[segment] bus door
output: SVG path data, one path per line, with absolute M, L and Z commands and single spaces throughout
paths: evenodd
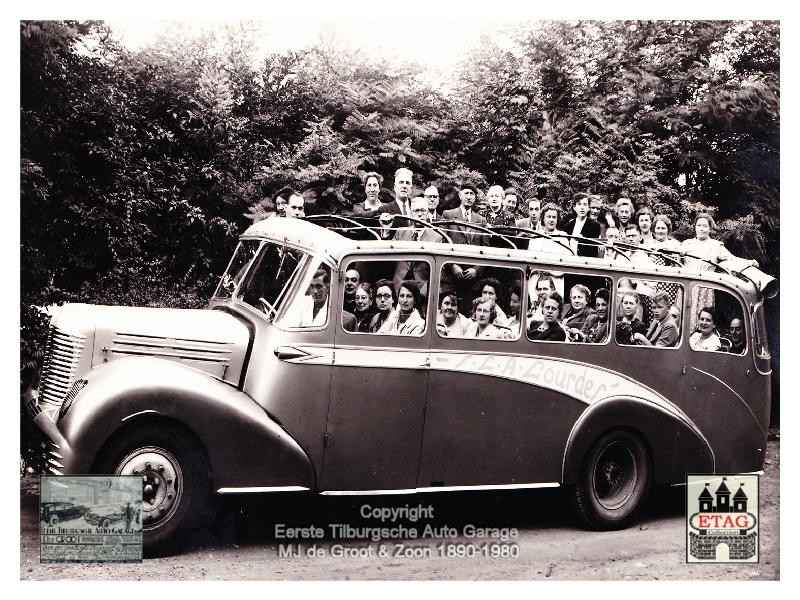
M 693 284 L 690 295 L 691 302 L 686 311 L 684 326 L 689 337 L 689 343 L 686 348 L 683 382 L 683 409 L 707 438 L 715 455 L 715 468 L 717 472 L 733 472 L 733 465 L 737 465 L 737 472 L 761 469 L 766 445 L 769 404 L 764 376 L 759 375 L 755 368 L 752 356 L 754 343 L 750 318 L 739 299 L 731 293 L 707 284 Z
M 342 262 L 342 281 L 337 299 L 335 345 L 321 489 L 327 491 L 412 489 L 416 487 L 428 384 L 430 334 L 435 322 L 435 313 L 428 299 L 428 283 L 432 261 L 429 257 L 399 256 L 392 260 L 346 259 Z M 392 308 L 388 316 L 379 309 Z M 363 305 L 368 297 L 370 306 Z

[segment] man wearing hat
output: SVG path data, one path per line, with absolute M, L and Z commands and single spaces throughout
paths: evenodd
M 472 210 L 477 197 L 477 187 L 470 183 L 464 184 L 459 192 L 459 197 L 461 202 L 461 206 L 451 210 L 447 210 L 443 212 L 443 219 L 449 221 L 460 221 L 474 224 L 486 227 L 487 223 L 486 219 L 476 213 Z M 447 227 L 452 231 L 450 237 L 454 243 L 489 246 L 489 242 L 487 236 L 471 228 L 455 224 Z

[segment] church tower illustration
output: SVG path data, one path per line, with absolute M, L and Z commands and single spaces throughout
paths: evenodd
M 730 492 L 725 484 L 727 478 L 723 477 L 721 483 L 716 492 L 717 501 L 716 502 L 716 513 L 730 513 Z

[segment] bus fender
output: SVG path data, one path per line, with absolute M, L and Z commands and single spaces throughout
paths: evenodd
M 122 427 L 141 426 L 146 428 L 148 420 L 174 419 L 192 431 L 204 446 L 212 466 L 214 489 L 298 486 L 315 490 L 315 473 L 309 458 L 297 442 L 250 397 L 241 391 L 183 363 L 148 357 L 129 357 L 98 366 L 83 377 L 87 383 L 74 399 L 72 406 L 56 424 L 62 439 L 68 446 L 62 453 L 65 473 L 89 473 L 98 453 L 106 442 Z
M 685 482 L 685 473 L 714 473 L 714 456 L 709 444 L 687 417 L 677 409 L 671 410 L 669 405 L 664 406 L 645 399 L 630 397 L 610 397 L 590 406 L 575 423 L 567 441 L 562 468 L 562 483 L 568 486 L 575 485 L 580 467 L 592 445 L 603 433 L 616 428 L 632 429 L 642 435 L 652 455 L 654 467 L 654 483 L 659 484 Z

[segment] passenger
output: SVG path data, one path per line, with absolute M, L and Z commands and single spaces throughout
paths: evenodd
M 495 314 L 495 319 L 493 323 L 501 325 L 507 325 L 508 318 L 499 304 L 500 300 L 499 294 L 501 289 L 501 284 L 495 277 L 489 277 L 482 280 L 479 284 L 479 288 L 481 298 L 491 300 L 494 306 Z
M 681 326 L 681 311 L 679 307 L 674 304 L 670 306 L 670 315 L 674 320 L 680 332 Z
M 509 329 L 512 337 L 516 338 L 520 335 L 521 327 L 520 311 L 521 303 L 521 286 L 516 282 L 512 283 L 508 291 L 509 305 L 509 313 L 506 325 Z
M 497 185 L 493 185 L 486 192 L 487 208 L 482 214 L 486 220 L 488 226 L 515 226 L 515 221 L 512 215 L 505 210 L 504 201 L 505 192 L 501 186 Z
M 301 193 L 294 191 L 289 196 L 285 210 L 285 218 L 302 218 L 305 216 L 304 209 L 304 199 Z
M 542 227 L 540 222 L 541 202 L 539 199 L 536 198 L 529 200 L 528 205 L 529 217 L 527 218 L 515 220 L 515 226 L 519 228 L 541 231 Z
M 550 275 L 541 275 L 538 279 L 536 283 L 537 300 L 531 303 L 531 309 L 528 316 L 530 320 L 544 321 L 543 309 L 543 305 L 545 300 L 551 293 L 556 291 L 555 285 L 553 279 Z
M 360 283 L 360 273 L 354 269 L 349 269 L 345 272 L 344 281 L 344 289 L 343 310 L 354 314 L 356 309 L 355 296 L 356 290 Z
M 443 266 L 441 274 L 441 293 L 450 292 L 455 292 L 459 299 L 459 311 L 463 314 L 471 314 L 473 298 L 478 294 L 478 280 L 485 267 L 467 264 L 448 263 Z
M 672 225 L 671 221 L 666 215 L 660 214 L 654 217 L 653 228 L 653 240 L 649 245 L 645 245 L 651 249 L 662 251 L 667 253 L 672 252 L 679 252 L 681 248 L 681 243 L 671 237 Z M 676 262 L 657 256 L 650 255 L 650 258 L 655 264 L 667 266 L 679 266 Z
M 690 345 L 692 349 L 706 351 L 716 351 L 721 349 L 721 342 L 719 336 L 716 331 L 717 317 L 713 307 L 705 306 L 698 312 L 697 321 L 698 330 L 690 336 Z
M 573 205 L 576 216 L 565 225 L 564 230 L 568 235 L 581 236 L 586 238 L 599 239 L 601 231 L 600 224 L 595 220 L 589 218 L 589 199 L 587 195 L 583 194 L 578 194 L 575 199 Z M 593 244 L 578 243 L 576 239 L 570 239 L 570 246 L 578 256 L 585 256 L 598 257 L 598 246 Z
M 473 318 L 477 326 L 475 333 L 475 337 L 485 339 L 505 339 L 510 336 L 508 332 L 497 327 L 492 323 L 494 310 L 496 306 L 492 300 L 488 298 L 482 297 L 474 300 Z
M 439 192 L 436 186 L 432 185 L 426 188 L 423 195 L 428 205 L 428 222 L 436 221 L 441 219 L 441 215 L 437 209 L 439 202 Z
M 437 233 L 434 229 L 426 227 L 414 222 L 412 226 L 399 228 L 396 233 L 394 239 L 398 241 L 408 241 L 437 242 L 444 241 L 441 235 Z M 411 216 L 422 221 L 427 221 L 428 217 L 428 204 L 424 197 L 418 196 L 411 201 L 410 208 Z
M 614 248 L 615 243 L 620 239 L 620 231 L 614 226 L 609 226 L 606 230 L 606 246 L 600 249 L 599 257 L 616 262 L 630 263 L 630 261 L 624 253 Z
M 378 333 L 392 335 L 421 335 L 425 328 L 425 320 L 421 315 L 420 296 L 419 289 L 415 282 L 407 280 L 400 283 L 397 296 L 397 307 L 380 328 Z
M 638 226 L 634 224 L 629 224 L 625 229 L 625 243 L 632 246 L 642 247 L 642 237 Z M 628 251 L 632 263 L 651 263 L 653 262 L 647 253 L 637 249 L 631 250 Z
M 444 220 L 466 222 L 485 227 L 486 219 L 478 214 L 473 209 L 477 196 L 477 189 L 473 184 L 469 183 L 462 186 L 459 195 L 461 206 L 451 210 L 445 210 L 442 215 Z M 453 243 L 489 246 L 489 241 L 485 235 L 474 229 L 456 224 L 447 226 L 451 232 L 449 235 Z M 463 299 L 459 293 L 459 298 Z
M 586 322 L 589 321 L 593 324 L 597 317 L 595 310 L 588 306 L 591 293 L 587 287 L 581 284 L 577 284 L 570 289 L 570 304 L 565 307 L 565 311 L 562 317 L 563 324 L 568 330 L 573 329 L 577 331 L 581 330 Z
M 566 235 L 563 231 L 556 229 L 561 217 L 561 210 L 555 203 L 548 203 L 541 209 L 541 215 L 542 233 L 556 237 Z M 528 250 L 539 252 L 544 252 L 560 254 L 572 254 L 567 239 L 559 241 L 541 237 L 534 237 L 529 241 Z
M 378 209 L 382 206 L 379 195 L 383 182 L 383 177 L 375 172 L 368 172 L 365 176 L 365 192 L 366 198 L 363 202 L 355 204 L 352 212 L 353 216 L 368 217 L 372 217 L 377 214 Z
M 742 320 L 738 318 L 735 318 L 730 321 L 729 333 L 731 341 L 731 346 L 724 350 L 730 353 L 740 354 L 744 354 L 746 349 L 746 341 L 744 333 L 744 329 Z
M 628 224 L 631 223 L 635 209 L 631 200 L 625 197 L 621 197 L 616 201 L 615 210 L 616 215 L 615 222 L 619 231 L 624 231 Z
M 397 300 L 396 292 L 392 281 L 387 279 L 381 279 L 376 282 L 375 305 L 378 312 L 373 316 L 368 327 L 369 333 L 376 333 L 387 322 L 390 315 Z
M 356 331 L 363 333 L 368 333 L 371 320 L 377 311 L 373 303 L 373 291 L 372 287 L 368 282 L 360 283 L 355 293 L 355 309 L 353 313 L 356 320 Z
M 707 213 L 700 213 L 695 217 L 694 224 L 696 237 L 685 240 L 682 244 L 681 249 L 686 255 L 684 259 L 684 265 L 690 268 L 702 270 L 715 270 L 714 264 L 736 258 L 731 252 L 727 250 L 722 242 L 711 238 L 710 236 L 716 228 L 715 220 Z M 757 268 L 759 264 L 756 260 L 744 261 Z
M 595 309 L 597 318 L 591 321 L 587 320 L 582 329 L 576 334 L 575 339 L 586 343 L 601 343 L 605 340 L 608 330 L 608 320 L 610 297 L 609 291 L 604 288 L 596 290 L 595 297 Z
M 597 195 L 589 195 L 589 218 L 598 222 L 601 232 L 600 239 L 606 239 L 606 232 L 609 227 L 615 227 L 614 219 L 605 208 L 601 197 Z
M 325 269 L 320 269 L 315 272 L 312 280 L 309 285 L 308 293 L 301 299 L 299 321 L 296 325 L 301 327 L 308 326 L 324 326 L 327 320 L 330 279 L 330 275 Z M 345 316 L 343 313 L 343 324 L 345 321 Z M 348 323 L 351 318 L 346 318 Z M 348 313 L 352 317 L 352 313 Z
M 650 325 L 649 329 L 645 335 L 638 333 L 633 334 L 633 341 L 640 345 L 664 347 L 672 347 L 676 345 L 680 336 L 680 332 L 676 322 L 670 315 L 671 300 L 666 292 L 660 291 L 655 293 L 651 301 L 652 307 L 652 311 L 654 318 Z
M 634 343 L 633 336 L 637 333 L 645 335 L 647 332 L 647 327 L 636 315 L 637 311 L 640 307 L 639 296 L 636 292 L 628 291 L 623 294 L 621 301 L 621 306 L 622 314 L 617 320 L 616 336 L 618 344 L 625 344 L 629 345 Z
M 471 319 L 463 315 L 458 312 L 458 299 L 455 293 L 452 292 L 440 295 L 440 304 L 436 324 L 437 332 L 444 337 L 453 337 L 457 338 L 470 337 L 475 337 L 477 329 L 477 324 Z
M 646 206 L 641 208 L 635 213 L 634 222 L 639 228 L 642 240 L 642 244 L 647 248 L 653 241 L 652 227 L 654 216 L 652 210 Z
M 532 321 L 528 330 L 528 339 L 538 341 L 566 341 L 566 333 L 564 329 L 558 321 L 558 317 L 562 313 L 564 304 L 562 296 L 557 292 L 554 291 L 548 295 L 543 304 L 543 313 L 544 317 L 543 321 Z
M 514 188 L 507 188 L 504 192 L 505 196 L 504 205 L 505 210 L 510 214 L 513 218 L 516 213 L 518 206 L 519 198 L 518 194 Z M 516 225 L 513 222 L 512 225 Z

